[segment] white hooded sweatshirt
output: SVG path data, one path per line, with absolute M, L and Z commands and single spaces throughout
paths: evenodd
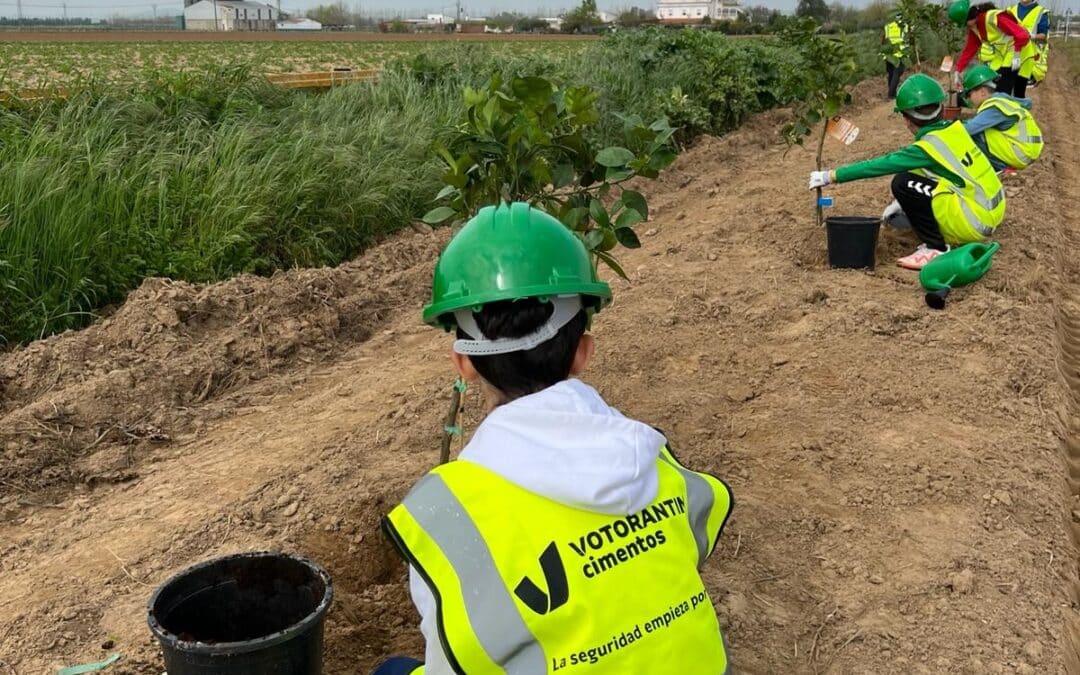
M 664 436 L 648 425 L 625 417 L 607 404 L 593 388 L 572 378 L 535 394 L 514 400 L 495 409 L 485 418 L 457 461 L 470 461 L 485 467 L 524 489 L 572 507 L 615 516 L 624 516 L 640 511 L 655 499 L 658 491 L 657 458 L 666 441 Z M 430 590 L 414 569 L 410 568 L 410 592 L 421 617 L 421 630 L 426 640 L 425 675 L 453 675 L 442 648 L 436 626 L 436 603 Z

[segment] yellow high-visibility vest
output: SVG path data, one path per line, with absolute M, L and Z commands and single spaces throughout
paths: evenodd
M 904 58 L 906 51 L 905 39 L 906 37 L 906 31 L 898 21 L 893 21 L 885 25 L 884 30 L 886 40 L 893 46 L 892 57 L 898 60 Z
M 980 105 L 979 112 L 991 107 L 1016 120 L 1015 124 L 1007 130 L 992 128 L 984 132 L 989 152 L 1009 166 L 1018 170 L 1026 168 L 1040 156 L 1044 145 L 1041 131 L 1030 111 L 1012 100 L 993 94 Z
M 437 604 L 437 626 L 444 653 L 455 672 L 471 675 L 508 674 L 512 675 L 666 673 L 717 675 L 728 672 L 728 661 L 713 604 L 698 571 L 713 548 L 733 505 L 730 491 L 720 479 L 686 469 L 664 448 L 658 461 L 658 497 L 641 511 L 621 517 L 572 508 L 525 490 L 479 464 L 460 460 L 439 467 L 426 475 L 384 520 L 384 532 L 432 590 Z
M 1019 74 L 1029 79 L 1042 80 L 1046 73 L 1046 61 L 1049 49 L 1049 43 L 1038 44 L 1033 39 L 1021 53 L 1022 62 Z M 1046 11 L 1040 4 L 1033 9 L 1028 12 L 1024 19 L 1019 19 L 1019 5 L 1013 5 L 1008 10 L 1029 33 L 1032 37 L 1036 34 L 1039 21 Z
M 1014 52 L 1013 44 L 1015 38 L 999 29 L 997 22 L 998 16 L 1008 10 L 989 10 L 985 16 L 985 24 L 987 39 L 983 42 L 980 52 L 980 58 L 993 69 L 997 70 L 1001 68 L 1011 66 Z M 1020 56 L 1023 58 L 1023 51 Z
M 957 121 L 940 130 L 929 132 L 914 143 L 940 164 L 962 180 L 962 185 L 955 185 L 951 180 L 927 170 L 919 170 L 922 174 L 937 180 L 937 185 L 932 194 L 932 209 L 946 243 L 951 245 L 978 241 L 991 236 L 1005 216 L 1005 193 L 999 178 L 987 158 L 976 145 L 961 123 Z

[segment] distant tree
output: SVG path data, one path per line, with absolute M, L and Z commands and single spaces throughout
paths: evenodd
M 331 4 L 319 5 L 306 11 L 307 17 L 317 21 L 326 26 L 343 26 L 351 24 L 351 13 L 342 0 Z
M 514 31 L 519 33 L 538 32 L 543 32 L 549 29 L 549 25 L 547 21 L 537 17 L 521 16 L 513 24 Z
M 775 14 L 779 14 L 778 10 L 773 10 L 762 5 L 757 5 L 746 8 L 745 15 L 749 22 L 757 24 L 768 24 L 771 17 Z
M 592 32 L 602 25 L 602 21 L 597 13 L 597 7 L 596 0 L 582 0 L 581 5 L 567 13 L 563 18 L 562 25 L 562 32 L 569 33 Z
M 860 28 L 879 28 L 884 26 L 889 20 L 890 15 L 894 12 L 894 3 L 890 0 L 876 0 L 861 10 L 860 24 Z
M 830 23 L 839 28 L 847 32 L 853 32 L 858 29 L 859 22 L 862 15 L 862 10 L 846 5 L 840 2 L 832 2 L 828 7 L 828 18 Z
M 811 17 L 822 23 L 826 22 L 829 17 L 829 10 L 825 0 L 798 0 L 796 11 L 796 16 L 801 17 Z
M 513 28 L 515 23 L 521 18 L 519 14 L 508 12 L 502 12 L 491 17 L 486 20 L 486 25 L 504 30 Z
M 645 24 L 654 23 L 656 19 L 653 12 L 637 7 L 633 7 L 620 13 L 616 19 L 616 24 L 623 27 L 639 27 Z
M 66 19 L 60 18 L 43 18 L 25 17 L 20 20 L 13 17 L 4 17 L 0 16 L 0 26 L 41 26 L 56 27 L 68 25 L 92 25 L 94 20 L 87 18 L 78 18 L 78 17 Z

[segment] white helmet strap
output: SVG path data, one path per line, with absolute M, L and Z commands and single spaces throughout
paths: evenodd
M 477 324 L 471 308 L 456 310 L 454 314 L 458 327 L 472 339 L 456 339 L 452 349 L 459 354 L 473 356 L 488 356 L 529 350 L 551 339 L 581 311 L 583 305 L 581 295 L 558 295 L 550 299 L 554 309 L 549 319 L 535 331 L 528 335 L 516 338 L 499 338 L 493 340 L 486 338 Z
M 943 106 L 940 103 L 932 112 L 920 114 L 913 109 L 904 112 L 905 115 L 917 120 L 924 121 L 933 120 L 942 112 Z

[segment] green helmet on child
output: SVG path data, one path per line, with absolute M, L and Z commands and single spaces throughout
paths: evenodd
M 987 85 L 996 90 L 995 80 L 999 77 L 998 73 L 989 66 L 985 64 L 978 64 L 970 67 L 963 73 L 962 88 L 965 95 L 980 86 Z
M 947 12 L 948 18 L 957 26 L 963 28 L 967 22 L 970 8 L 970 0 L 956 0 L 949 5 Z
M 896 100 L 894 111 L 907 114 L 917 119 L 926 119 L 913 111 L 918 108 L 934 104 L 943 104 L 948 98 L 943 88 L 934 78 L 922 73 L 917 73 L 907 78 L 901 85 L 897 91 Z
M 451 240 L 440 256 L 435 268 L 432 289 L 432 302 L 423 309 L 423 320 L 430 325 L 451 329 L 461 327 L 471 335 L 475 326 L 470 315 L 489 303 L 530 298 L 545 300 L 573 299 L 578 310 L 598 311 L 611 301 L 611 287 L 598 279 L 595 267 L 582 241 L 556 218 L 525 202 L 483 207 Z

